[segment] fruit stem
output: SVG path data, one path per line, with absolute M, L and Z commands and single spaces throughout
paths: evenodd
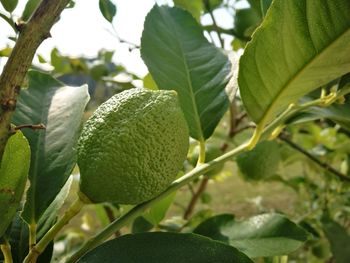
M 90 250 L 94 248 L 99 245 L 121 228 L 126 225 L 139 216 L 147 209 L 159 201 L 163 199 L 183 186 L 187 184 L 197 178 L 201 175 L 209 171 L 214 168 L 218 165 L 247 150 L 248 144 L 242 144 L 236 148 L 217 158 L 207 163 L 201 164 L 197 166 L 192 170 L 180 178 L 174 181 L 166 190 L 156 197 L 146 202 L 140 204 L 131 209 L 129 212 L 117 219 L 89 240 L 76 252 L 65 262 L 67 263 L 71 263 L 75 262 L 83 255 Z
M 201 164 L 205 163 L 206 147 L 206 141 L 204 140 L 200 140 L 198 141 L 199 143 L 199 155 L 197 163 L 196 167 L 197 166 Z
M 4 239 L 3 242 L 5 242 L 1 244 L 0 247 L 4 257 L 4 263 L 13 263 L 13 261 L 11 251 L 11 246 L 9 242 L 7 241 L 9 240 Z
M 78 197 L 70 206 L 66 211 L 63 216 L 58 220 L 36 245 L 31 248 L 29 253 L 23 262 L 26 263 L 34 263 L 36 262 L 38 257 L 45 249 L 50 242 L 54 239 L 57 234 L 73 217 L 79 213 L 82 208 L 86 203 L 81 200 L 82 199 Z
M 36 223 L 31 223 L 29 226 L 29 247 L 33 247 L 36 243 L 36 233 L 37 227 Z

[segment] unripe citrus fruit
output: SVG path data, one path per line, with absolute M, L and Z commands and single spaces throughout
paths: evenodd
M 118 94 L 101 105 L 87 122 L 83 129 L 78 145 L 78 163 L 81 175 L 80 191 L 93 202 L 113 202 L 121 204 L 137 204 L 151 199 L 167 188 L 175 178 L 182 166 L 187 154 L 189 134 L 187 125 L 178 101 L 176 92 L 163 90 L 153 91 L 142 89 L 132 89 Z
M 236 162 L 245 180 L 261 180 L 266 179 L 272 176 L 276 173 L 280 160 L 280 156 L 278 143 L 274 141 L 263 141 L 256 145 L 254 149 L 248 152 L 245 152 L 237 156 Z

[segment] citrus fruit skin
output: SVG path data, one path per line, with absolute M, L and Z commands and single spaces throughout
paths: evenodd
M 151 199 L 167 188 L 174 179 L 181 168 L 186 157 L 189 145 L 189 134 L 188 127 L 178 101 L 176 92 L 163 90 L 153 91 L 142 89 L 133 89 L 117 94 L 100 106 L 86 123 L 83 129 L 78 145 L 78 163 L 81 175 L 80 184 L 80 191 L 93 203 L 108 202 L 114 202 L 120 204 L 137 204 Z
M 263 141 L 256 145 L 254 149 L 248 152 L 245 152 L 237 156 L 236 161 L 242 175 L 245 180 L 249 180 L 256 181 L 266 179 L 273 176 L 276 172 L 280 161 L 280 156 L 278 143 L 274 141 Z

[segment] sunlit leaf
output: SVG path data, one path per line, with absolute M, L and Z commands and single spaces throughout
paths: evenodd
M 264 126 L 284 110 L 292 103 L 296 102 L 299 98 L 313 90 L 350 71 L 350 21 L 349 17 L 350 9 L 350 2 L 346 0 L 306 0 L 294 1 L 274 0 L 263 23 L 253 35 L 253 40 L 248 44 L 240 62 L 239 84 L 241 96 L 248 114 L 257 123 Z

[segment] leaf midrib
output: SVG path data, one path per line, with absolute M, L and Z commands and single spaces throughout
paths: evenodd
M 32 192 L 31 205 L 31 209 L 30 213 L 32 218 L 31 219 L 32 223 L 37 223 L 35 219 L 36 203 L 35 205 L 36 194 L 36 190 L 38 174 L 39 159 L 37 158 L 36 158 L 35 162 L 33 179 L 31 183 Z M 40 155 L 38 155 L 40 151 L 40 142 L 43 140 L 42 137 L 46 138 L 46 134 L 47 130 L 43 131 L 45 132 L 39 132 L 38 139 L 36 143 L 36 147 L 35 156 L 38 157 Z M 59 87 L 53 88 L 55 87 L 50 87 L 50 91 L 46 93 L 45 92 L 43 98 L 45 99 L 42 101 L 46 102 L 49 95 L 54 89 L 58 89 Z M 41 107 L 40 121 L 42 121 L 44 117 L 45 111 L 46 113 L 45 109 L 49 110 L 46 106 L 45 108 Z M 55 94 L 57 90 L 53 93 L 53 98 Z M 28 93 L 29 95 L 29 91 L 28 89 Z M 48 118 L 47 121 L 48 123 Z
M 181 56 L 183 59 L 183 63 L 185 68 L 185 72 L 189 88 L 190 89 L 192 106 L 194 110 L 195 116 L 196 125 L 200 134 L 199 138 L 197 139 L 200 141 L 204 141 L 204 138 L 202 130 L 201 122 L 200 122 L 198 110 L 196 106 L 196 102 L 194 99 L 194 92 L 191 80 L 191 77 L 189 73 L 189 69 L 187 64 L 187 60 L 185 55 L 183 46 L 181 42 L 180 40 L 179 42 L 179 34 L 177 30 L 177 25 L 173 20 L 172 16 L 170 15 L 169 15 L 171 19 L 169 19 L 169 20 L 172 25 L 173 26 L 176 37 L 177 42 L 180 47 L 181 52 Z M 162 17 L 166 20 L 166 19 L 161 12 Z
M 296 81 L 300 75 L 302 75 L 309 67 L 313 62 L 317 61 L 319 57 L 333 45 L 338 41 L 346 34 L 350 32 L 350 28 L 347 28 L 347 29 L 331 42 L 331 44 L 322 49 L 319 53 L 306 63 L 304 67 L 303 67 L 290 79 L 287 82 L 283 87 L 277 94 L 270 105 L 265 112 L 265 113 L 258 123 L 258 125 L 262 126 L 266 126 L 265 125 L 267 121 L 266 119 L 268 119 L 273 111 L 275 105 L 278 100 L 282 97 L 283 97 L 284 91 L 289 89 L 289 86 L 292 86 L 294 81 Z

